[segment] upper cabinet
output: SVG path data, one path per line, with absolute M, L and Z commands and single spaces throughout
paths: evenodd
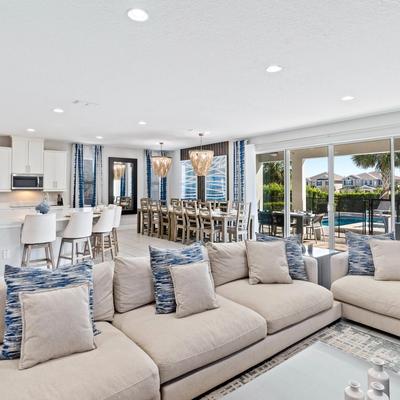
M 44 184 L 43 191 L 53 191 L 58 192 L 65 191 L 67 187 L 66 167 L 67 160 L 67 156 L 65 151 L 44 150 Z
M 12 137 L 12 173 L 17 174 L 43 174 L 43 152 L 44 146 L 43 139 L 18 137 Z
M 11 191 L 11 148 L 7 147 L 0 147 L 0 192 L 7 192 Z

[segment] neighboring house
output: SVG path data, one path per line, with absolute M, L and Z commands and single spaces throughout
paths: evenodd
M 343 182 L 342 189 L 345 190 L 350 190 L 358 188 L 363 191 L 371 191 L 382 186 L 382 182 L 381 173 L 374 171 L 358 174 L 352 174 L 347 176 L 343 178 Z M 396 183 L 400 182 L 400 177 L 396 175 L 395 179 Z
M 319 188 L 322 190 L 328 190 L 329 185 L 329 181 L 328 172 L 324 172 L 308 178 L 307 179 L 307 185 L 314 187 Z M 335 174 L 334 177 L 334 182 L 335 190 L 340 190 L 342 186 L 343 177 L 339 175 Z

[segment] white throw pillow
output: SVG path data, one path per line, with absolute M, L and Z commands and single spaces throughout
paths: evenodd
M 374 277 L 377 280 L 384 280 L 395 281 L 400 280 L 400 241 L 392 240 L 379 240 L 373 239 L 369 241 L 375 268 Z
M 33 292 L 21 292 L 19 296 L 21 304 L 22 328 L 21 356 L 19 363 L 19 369 L 25 369 L 46 361 L 76 353 L 87 351 L 95 348 L 92 320 L 90 315 L 89 296 L 89 288 L 87 284 L 77 286 Z
M 209 242 L 206 246 L 208 251 L 208 255 L 215 286 L 219 286 L 232 281 L 248 277 L 248 267 L 247 262 L 246 247 L 244 242 L 222 243 L 213 243 Z
M 289 270 L 286 253 L 285 242 L 281 241 L 260 242 L 258 241 L 246 241 L 247 256 L 249 269 L 249 284 L 268 283 L 292 283 L 292 280 L 289 274 Z
M 173 283 L 176 305 L 176 316 L 179 318 L 198 313 L 211 309 L 218 308 L 214 285 L 208 262 L 204 261 L 183 265 L 170 266 L 170 271 Z

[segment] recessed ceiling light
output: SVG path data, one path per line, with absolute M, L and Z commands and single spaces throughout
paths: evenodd
M 140 125 L 147 125 L 147 122 L 142 120 L 137 123 Z
M 271 65 L 266 68 L 266 71 L 270 73 L 274 73 L 282 71 L 283 67 L 282 67 L 278 65 Z
M 34 128 L 27 128 L 26 130 L 27 132 L 31 132 L 32 133 L 36 131 Z
M 96 139 L 100 139 L 99 140 L 103 139 L 103 136 L 96 136 Z
M 52 111 L 56 113 L 64 113 L 64 110 L 60 108 L 54 108 Z
M 354 96 L 346 95 L 348 96 L 344 96 L 340 99 L 343 101 L 351 101 L 355 99 L 355 98 Z
M 136 22 L 143 22 L 147 21 L 149 17 L 148 13 L 145 10 L 141 9 L 133 8 L 129 10 L 128 10 L 127 14 L 130 19 Z

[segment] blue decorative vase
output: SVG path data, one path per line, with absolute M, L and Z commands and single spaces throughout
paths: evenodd
M 50 208 L 47 202 L 43 201 L 35 207 L 35 210 L 42 214 L 47 214 L 49 212 Z

